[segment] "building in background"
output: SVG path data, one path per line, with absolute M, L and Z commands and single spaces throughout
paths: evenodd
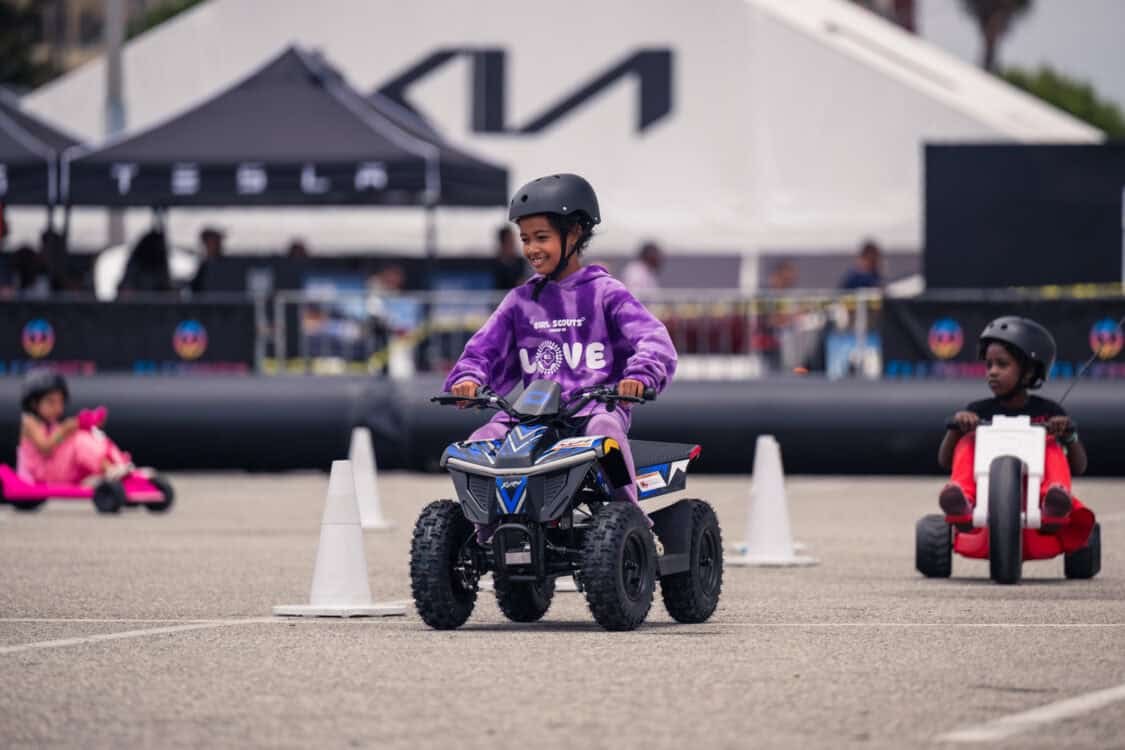
M 944 52 L 854 2 L 843 0 L 713 0 L 709 14 L 687 0 L 669 0 L 656 15 L 643 0 L 573 0 L 571 13 L 557 19 L 555 34 L 584 38 L 582 46 L 562 45 L 547 56 L 525 31 L 539 10 L 498 0 L 429 0 L 409 5 L 340 0 L 316 4 L 298 0 L 271 0 L 269 15 L 245 0 L 211 0 L 126 45 L 125 85 L 132 128 L 142 129 L 194 106 L 247 75 L 295 39 L 330 56 L 355 87 L 412 108 L 454 142 L 510 169 L 512 185 L 555 171 L 580 172 L 595 185 L 606 209 L 602 233 L 591 251 L 621 258 L 652 237 L 674 256 L 850 256 L 861 237 L 874 236 L 890 255 L 919 253 L 922 240 L 922 157 L 924 143 L 974 141 L 1096 143 L 1100 132 Z M 203 224 L 218 220 L 229 228 L 239 251 L 275 248 L 297 233 L 310 238 L 320 251 L 419 254 L 425 249 L 419 212 L 385 208 L 311 211 L 172 211 L 168 221 L 173 238 L 194 236 Z M 102 134 L 105 68 L 96 60 L 25 97 L 25 106 L 40 115 L 62 121 L 97 144 Z M 442 254 L 487 253 L 487 241 L 503 213 L 440 210 L 436 238 Z M 103 237 L 101 215 L 90 221 L 75 215 L 76 245 L 86 236 Z M 130 235 L 147 228 L 148 213 L 134 213 Z M 586 18 L 604 19 L 592 29 Z M 757 285 L 749 273 L 742 285 Z

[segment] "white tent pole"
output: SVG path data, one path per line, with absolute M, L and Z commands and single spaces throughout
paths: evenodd
M 124 0 L 105 0 L 106 87 L 105 110 L 105 137 L 112 138 L 125 130 L 126 120 L 126 111 L 123 93 L 123 75 L 122 50 L 125 32 L 126 16 Z M 107 216 L 107 244 L 112 246 L 124 242 L 124 209 L 109 209 Z

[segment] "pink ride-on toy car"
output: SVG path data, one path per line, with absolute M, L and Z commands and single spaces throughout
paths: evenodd
M 174 493 L 172 487 L 164 478 L 157 476 L 150 477 L 139 471 L 134 471 L 120 480 L 102 481 L 94 486 L 78 484 L 38 484 L 25 481 L 9 466 L 0 464 L 0 503 L 6 502 L 18 511 L 30 512 L 38 510 L 48 499 L 65 500 L 91 500 L 99 513 L 118 513 L 122 507 L 144 505 L 149 511 L 161 513 L 170 509 L 174 501 Z

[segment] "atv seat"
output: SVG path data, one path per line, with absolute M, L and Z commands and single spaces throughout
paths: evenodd
M 699 455 L 700 445 L 685 443 L 671 443 L 652 441 L 630 440 L 629 444 L 635 465 L 638 469 L 687 459 L 692 461 Z

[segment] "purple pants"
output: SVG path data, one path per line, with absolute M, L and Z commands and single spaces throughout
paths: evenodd
M 613 439 L 618 443 L 630 477 L 635 477 L 635 468 L 627 436 L 629 416 L 619 409 L 612 412 L 599 411 L 591 416 L 585 429 L 585 435 L 600 435 Z M 512 424 L 501 416 L 486 423 L 472 433 L 468 439 L 470 441 L 499 439 L 505 437 Z M 635 482 L 631 482 L 624 487 L 614 488 L 614 498 L 618 500 L 626 500 L 634 504 L 639 505 Z M 477 538 L 483 543 L 491 534 L 491 528 L 477 525 Z

